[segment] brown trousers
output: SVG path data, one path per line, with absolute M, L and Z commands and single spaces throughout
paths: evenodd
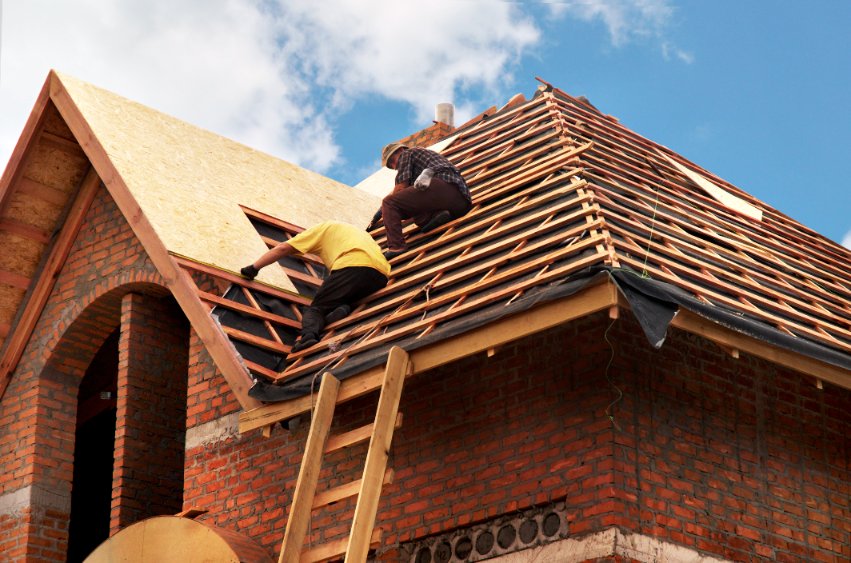
M 444 210 L 449 211 L 453 219 L 465 214 L 471 209 L 471 204 L 462 194 L 457 187 L 438 178 L 432 178 L 430 185 L 426 190 L 421 191 L 410 187 L 384 197 L 382 204 L 382 214 L 387 235 L 388 247 L 395 250 L 402 249 L 406 247 L 402 231 L 402 223 L 404 219 L 412 218 L 418 226 L 424 225 L 437 213 Z

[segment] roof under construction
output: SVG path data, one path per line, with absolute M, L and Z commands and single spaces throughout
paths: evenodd
M 496 323 L 528 323 L 545 303 L 564 303 L 595 288 L 607 294 L 585 313 L 616 305 L 628 307 L 639 319 L 652 346 L 661 346 L 669 324 L 709 336 L 735 350 L 741 346 L 735 335 L 752 342 L 756 354 L 785 362 L 807 373 L 848 386 L 851 363 L 851 285 L 846 267 L 850 251 L 810 230 L 679 155 L 627 129 L 588 103 L 546 84 L 532 98 L 486 114 L 458 129 L 441 151 L 461 169 L 474 195 L 471 212 L 430 234 L 418 234 L 415 225 L 408 226 L 409 251 L 393 260 L 390 284 L 359 305 L 349 317 L 330 326 L 321 342 L 309 349 L 287 356 L 297 330 L 299 298 L 268 291 L 262 284 L 235 279 L 223 298 L 204 295 L 257 381 L 251 395 L 266 401 L 294 399 L 310 391 L 319 372 L 329 371 L 342 380 L 381 364 L 393 344 L 410 351 L 424 349 Z M 308 298 L 321 281 L 315 263 L 290 259 L 286 268 Z M 257 215 L 252 220 L 272 245 L 293 235 L 299 230 L 271 217 Z M 384 229 L 379 226 L 372 234 L 384 244 Z

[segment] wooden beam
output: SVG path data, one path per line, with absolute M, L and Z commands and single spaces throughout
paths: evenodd
M 851 389 L 851 371 L 834 366 L 789 350 L 777 347 L 723 327 L 718 324 L 697 315 L 686 310 L 680 309 L 671 322 L 671 326 L 699 335 L 714 342 L 725 349 L 735 349 L 834 384 L 845 389 Z
M 257 408 L 262 404 L 247 394 L 252 382 L 246 369 L 240 362 L 235 350 L 225 334 L 211 316 L 208 307 L 199 299 L 198 289 L 188 273 L 182 269 L 161 240 L 88 123 L 56 74 L 51 71 L 49 80 L 51 98 L 70 129 L 104 182 L 110 194 L 159 273 L 218 367 L 243 409 Z
M 203 301 L 228 309 L 249 315 L 265 321 L 270 321 L 280 325 L 287 326 L 291 328 L 299 329 L 302 325 L 297 321 L 256 308 L 223 298 L 207 292 L 199 291 L 198 294 Z
M 31 278 L 20 274 L 4 270 L 0 270 L 0 283 L 26 290 L 31 282 Z
M 358 444 L 369 440 L 373 432 L 374 422 L 364 426 L 345 433 L 334 436 L 330 436 L 327 441 L 324 453 L 328 453 Z M 403 414 L 398 412 L 395 427 L 397 429 L 401 427 L 403 419 Z
M 37 281 L 9 340 L 0 361 L 0 399 L 4 394 L 12 374 L 19 360 L 54 286 L 57 275 L 64 264 L 100 185 L 100 179 L 94 169 L 90 168 L 82 182 L 79 191 L 72 204 L 63 226 L 50 251 L 47 259 L 37 277 Z
M 50 101 L 50 90 L 49 85 L 51 80 L 49 76 L 40 92 L 16 145 L 15 146 L 0 180 L 0 215 L 3 215 L 6 208 L 9 203 L 17 185 L 23 175 L 25 166 L 23 164 L 25 156 L 37 140 L 46 115 L 46 110 Z
M 325 373 L 322 378 L 311 425 L 308 435 L 295 489 L 293 493 L 289 516 L 279 558 L 279 563 L 299 563 L 302 549 L 309 522 L 320 471 L 322 455 L 333 418 L 340 382 L 329 373 Z
M 497 321 L 447 340 L 410 352 L 414 375 L 487 350 L 576 319 L 581 318 L 620 303 L 616 287 L 610 281 L 586 289 L 572 296 L 557 300 Z M 239 417 L 239 431 L 245 432 L 297 416 L 310 410 L 312 401 L 310 395 L 289 401 L 269 404 L 241 413 Z M 381 385 L 383 367 L 378 366 L 346 379 L 342 383 L 338 399 L 341 403 L 377 390 Z
M 50 241 L 51 235 L 50 233 L 28 224 L 9 218 L 2 218 L 0 221 L 0 231 L 4 231 L 28 239 L 38 242 L 42 244 L 46 244 Z
M 362 479 L 358 479 L 318 493 L 314 496 L 312 508 L 315 509 L 330 505 L 340 501 L 357 495 L 362 485 Z M 387 469 L 381 484 L 385 485 L 393 483 L 395 472 L 391 469 Z
M 349 541 L 349 537 L 345 537 L 338 540 L 326 543 L 303 553 L 299 563 L 315 563 L 332 560 L 344 554 Z M 381 542 L 382 530 L 376 528 L 371 536 L 370 543 L 371 546 L 376 546 Z
M 65 204 L 72 195 L 65 192 L 22 176 L 16 187 L 16 192 L 45 201 L 54 205 L 61 206 Z
M 410 364 L 410 356 L 402 349 L 395 345 L 389 352 L 374 424 L 374 431 L 370 442 L 353 519 L 350 537 L 345 557 L 345 563 L 360 563 L 366 561 L 374 526 L 393 435 L 395 422 L 404 383 Z
M 39 141 L 52 145 L 72 154 L 79 155 L 83 155 L 84 153 L 83 149 L 75 139 L 69 139 L 43 130 Z

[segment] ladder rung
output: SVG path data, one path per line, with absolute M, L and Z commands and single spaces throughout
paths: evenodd
M 359 479 L 315 494 L 312 508 L 314 509 L 332 504 L 346 498 L 352 497 L 358 494 L 363 480 Z M 391 484 L 394 478 L 394 473 L 393 469 L 386 469 L 382 484 L 384 485 Z
M 302 551 L 300 561 L 300 563 L 315 563 L 332 559 L 344 555 L 348 546 L 349 538 L 343 538 L 339 540 L 329 542 L 309 550 Z M 379 527 L 373 530 L 370 540 L 370 547 L 376 547 L 381 543 L 382 531 Z
M 374 422 L 367 425 L 339 435 L 331 436 L 327 439 L 326 445 L 324 451 L 325 454 L 369 440 L 373 432 Z M 401 427 L 403 419 L 402 413 L 398 413 L 394 427 L 396 429 Z

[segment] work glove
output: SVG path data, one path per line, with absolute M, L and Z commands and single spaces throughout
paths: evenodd
M 259 271 L 253 264 L 244 267 L 239 270 L 242 275 L 250 280 L 252 280 L 258 275 Z
M 382 212 L 380 208 L 379 208 L 374 215 L 372 219 L 366 228 L 367 231 L 371 231 L 377 224 L 382 218 Z
M 424 191 L 428 189 L 430 185 L 431 180 L 434 175 L 434 171 L 430 168 L 425 168 L 421 173 L 416 179 L 414 183 L 414 188 L 419 191 Z

